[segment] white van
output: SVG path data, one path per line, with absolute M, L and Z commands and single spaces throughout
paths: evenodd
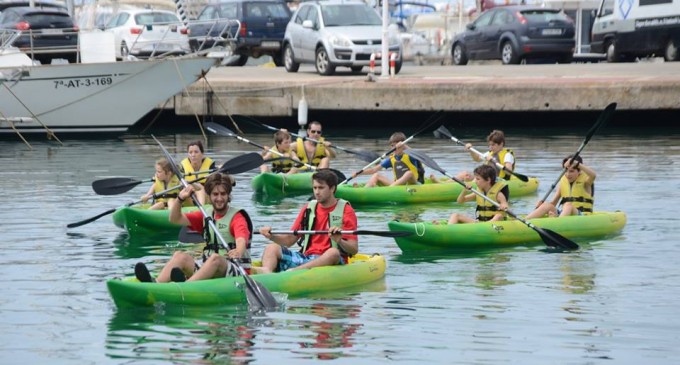
M 601 0 L 600 6 L 592 28 L 591 51 L 597 53 L 606 53 L 607 62 L 619 62 L 634 61 L 636 57 L 663 56 L 666 61 L 677 61 L 680 55 L 678 51 L 680 44 L 680 0 Z

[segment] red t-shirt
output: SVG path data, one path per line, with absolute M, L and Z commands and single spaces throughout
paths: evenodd
M 230 225 L 230 234 L 236 238 L 244 238 L 248 240 L 251 232 L 248 227 L 247 221 L 243 213 L 240 211 L 234 215 Z M 204 217 L 200 210 L 186 213 L 184 214 L 190 222 L 189 228 L 194 231 L 201 233 L 204 227 Z M 224 216 L 215 214 L 214 219 L 218 220 Z
M 320 255 L 331 247 L 331 242 L 330 235 L 324 234 L 316 234 L 311 236 L 305 255 Z M 317 204 L 316 209 L 315 224 L 312 230 L 329 230 L 329 213 L 334 209 L 337 203 L 327 209 L 320 204 Z M 342 230 L 357 230 L 357 218 L 355 212 L 350 204 L 346 204 L 344 209 L 343 216 Z M 307 230 L 307 227 L 301 227 L 304 213 L 308 206 L 307 203 L 299 213 L 291 229 L 292 230 Z M 342 239 L 357 240 L 357 235 L 347 235 L 343 234 Z

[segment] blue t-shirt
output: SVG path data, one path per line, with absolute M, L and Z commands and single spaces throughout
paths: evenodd
M 392 167 L 391 160 L 389 157 L 381 162 L 380 166 L 386 169 L 390 168 Z M 411 161 L 416 167 L 416 168 L 420 167 L 420 161 L 411 156 L 409 156 Z M 404 154 L 400 155 L 395 155 L 395 159 L 399 161 L 401 161 L 401 159 Z

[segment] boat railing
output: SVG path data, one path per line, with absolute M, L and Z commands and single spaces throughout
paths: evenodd
M 62 55 L 71 62 L 79 62 L 80 54 L 80 42 L 78 28 L 57 28 L 37 30 L 26 30 L 0 29 L 0 50 L 10 47 L 14 47 L 18 48 L 29 56 L 33 62 L 38 56 L 48 54 L 55 54 Z M 52 44 L 48 46 L 37 45 L 37 40 L 53 40 Z
M 6 49 L 7 48 L 11 46 L 21 34 L 21 32 L 17 30 L 5 29 L 0 29 L 0 50 Z
M 149 58 L 161 58 L 179 53 L 190 53 L 190 48 L 188 42 L 188 37 L 174 37 L 175 33 L 187 34 L 187 27 L 181 22 L 155 22 L 151 23 L 145 23 L 130 46 L 129 50 L 150 48 L 151 52 Z M 154 36 L 147 38 L 145 37 L 150 31 L 163 30 L 159 37 Z
M 192 46 L 192 51 L 200 53 L 222 50 L 228 53 L 234 51 L 241 28 L 241 21 L 234 19 L 218 18 L 209 20 L 195 20 L 189 21 L 189 25 L 194 27 L 194 29 L 207 27 L 207 32 L 200 34 L 192 34 L 189 31 L 189 41 Z

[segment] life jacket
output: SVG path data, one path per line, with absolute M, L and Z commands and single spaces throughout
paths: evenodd
M 252 222 L 249 216 L 245 210 L 230 206 L 227 212 L 220 220 L 215 220 L 215 224 L 219 232 L 226 242 L 229 249 L 236 249 L 235 237 L 233 237 L 230 231 L 231 222 L 236 213 L 241 212 L 246 220 L 250 234 L 246 243 L 246 250 L 243 256 L 238 260 L 245 271 L 250 272 L 252 265 L 250 253 L 253 228 Z M 210 227 L 207 218 L 204 218 L 204 224 L 203 235 L 206 241 L 206 247 L 204 251 L 211 250 L 218 254 L 221 245 L 219 240 Z M 214 215 L 212 206 L 207 206 L 205 209 L 209 217 L 213 217 Z M 208 257 L 204 254 L 204 260 Z
M 586 173 L 580 172 L 574 183 L 570 184 L 565 176 L 562 177 L 559 184 L 561 198 L 560 205 L 570 201 L 575 208 L 582 212 L 585 215 L 592 214 L 593 210 L 594 200 L 593 196 L 586 191 L 585 184 L 589 177 Z
M 301 227 L 307 230 L 314 230 L 315 225 L 316 209 L 318 202 L 317 200 L 310 200 L 302 218 Z M 337 227 L 342 227 L 345 205 L 350 203 L 342 199 L 337 199 L 337 203 L 334 209 L 329 214 L 329 228 L 334 226 Z M 311 235 L 306 235 L 297 243 L 302 247 L 300 252 L 305 253 L 308 247 L 310 241 Z M 338 246 L 332 239 L 329 239 L 331 246 L 338 249 L 341 253 L 342 259 L 346 264 L 348 261 L 348 255 L 341 249 Z
M 502 165 L 504 165 L 503 161 L 504 161 L 506 153 L 510 153 L 514 157 L 514 153 L 511 149 L 503 148 L 500 152 L 496 154 L 492 154 L 493 159 Z M 491 164 L 496 170 L 498 177 L 508 180 L 510 179 L 512 175 L 506 172 L 495 164 Z M 516 160 L 513 159 L 512 169 L 514 172 L 515 168 Z
M 154 178 L 153 189 L 154 187 L 154 194 L 158 194 L 164 192 L 169 188 L 174 186 L 178 186 L 180 184 L 179 180 L 176 175 L 173 175 L 168 184 L 160 180 Z M 178 194 L 180 190 L 180 186 L 176 189 L 173 189 L 172 191 L 164 193 L 161 197 L 155 199 L 155 202 L 162 202 L 166 203 L 172 198 L 177 198 Z
M 477 219 L 480 221 L 488 221 L 493 218 L 497 214 L 501 212 L 505 219 L 506 211 L 501 210 L 496 206 L 485 199 L 478 195 L 477 194 L 476 199 L 477 206 L 476 211 Z M 507 184 L 503 181 L 497 181 L 489 190 L 485 195 L 493 201 L 498 203 L 496 198 L 498 194 Z
M 406 172 L 410 170 L 413 174 L 419 183 L 424 183 L 424 169 L 421 162 L 417 164 L 413 161 L 418 161 L 410 157 L 407 153 L 403 153 L 400 160 L 397 160 L 395 154 L 390 155 L 390 160 L 392 167 L 395 179 L 396 180 L 402 177 Z
M 314 166 L 318 166 L 323 158 L 326 157 L 326 150 L 324 144 L 324 138 L 320 136 L 310 163 L 304 145 L 304 138 L 297 138 L 296 143 L 296 153 L 300 161 L 304 163 L 310 164 Z
M 189 159 L 190 158 L 184 158 L 181 162 L 183 169 L 183 173 L 186 174 L 197 172 L 193 168 Z M 208 157 L 204 157 L 201 165 L 198 171 L 204 171 L 209 170 L 214 163 L 212 159 Z M 196 175 L 190 175 L 186 177 L 187 182 L 191 183 L 202 178 L 207 176 L 211 173 L 206 172 Z M 205 179 L 199 182 L 205 185 Z
M 274 161 L 272 161 L 272 172 L 277 173 L 287 173 L 293 168 L 294 164 L 292 160 L 288 159 Z M 282 156 L 283 155 L 275 146 L 271 149 L 279 153 L 275 153 L 277 156 L 280 152 Z

